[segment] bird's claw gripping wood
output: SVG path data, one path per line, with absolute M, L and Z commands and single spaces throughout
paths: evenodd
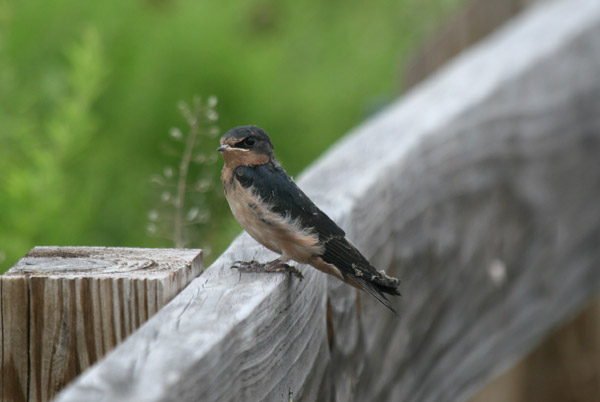
M 261 272 L 272 273 L 287 272 L 295 276 L 301 280 L 304 280 L 303 274 L 296 268 L 284 262 L 280 259 L 277 259 L 267 263 L 260 263 L 255 260 L 249 261 L 238 261 L 234 262 L 231 268 L 235 268 L 242 272 Z

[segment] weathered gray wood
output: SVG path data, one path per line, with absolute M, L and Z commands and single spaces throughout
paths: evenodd
M 306 279 L 301 282 L 284 275 L 240 274 L 228 268 L 234 260 L 272 257 L 244 234 L 203 274 L 99 364 L 90 369 L 59 396 L 58 401 L 233 401 L 242 400 L 285 401 L 292 392 L 294 400 L 383 401 L 462 401 L 495 374 L 517 361 L 555 326 L 579 310 L 600 289 L 600 207 L 600 40 L 600 3 L 596 0 L 549 1 L 534 7 L 340 142 L 305 173 L 299 185 L 327 212 L 340 223 L 350 237 L 378 267 L 403 279 L 403 298 L 394 301 L 402 316 L 399 321 L 369 297 L 308 267 L 301 266 Z
M 67 383 L 121 342 L 197 276 L 202 270 L 200 250 L 144 249 L 88 247 L 36 247 L 0 278 L 2 293 L 2 339 L 3 401 L 45 401 L 50 399 Z

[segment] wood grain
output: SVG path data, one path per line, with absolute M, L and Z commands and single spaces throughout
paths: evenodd
M 154 314 L 202 271 L 200 250 L 140 249 L 90 247 L 36 247 L 0 278 L 2 291 L 2 339 L 3 401 L 48 401 L 66 384 L 112 349 Z
M 2 363 L 2 394 L 3 400 L 8 401 L 20 402 L 28 400 L 28 340 L 29 333 L 28 318 L 28 295 L 26 279 L 21 277 L 7 278 L 2 277 L 0 285 L 2 289 Z
M 402 316 L 399 321 L 369 297 L 308 267 L 300 266 L 306 278 L 302 282 L 285 275 L 240 274 L 229 268 L 233 260 L 267 260 L 274 257 L 243 234 L 211 267 L 135 333 L 59 395 L 57 401 L 288 401 L 291 394 L 294 401 L 463 401 L 503 370 L 518 361 L 554 328 L 585 305 L 600 290 L 600 206 L 600 80 L 600 3 L 595 0 L 554 0 L 533 7 L 384 111 L 352 132 L 312 166 L 298 182 L 308 195 L 346 230 L 349 237 L 377 267 L 403 279 L 402 298 L 393 299 Z

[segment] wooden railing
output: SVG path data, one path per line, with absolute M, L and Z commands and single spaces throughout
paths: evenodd
M 241 274 L 229 268 L 234 260 L 266 260 L 273 256 L 243 233 L 217 261 L 113 351 L 69 385 L 55 400 L 65 401 L 464 401 L 498 374 L 520 360 L 552 330 L 581 309 L 600 291 L 600 44 L 600 4 L 595 0 L 556 0 L 537 4 L 343 139 L 302 175 L 299 184 L 315 202 L 342 226 L 352 240 L 378 268 L 402 279 L 402 297 L 393 300 L 402 317 L 396 318 L 367 295 L 303 265 L 304 281 L 285 275 Z

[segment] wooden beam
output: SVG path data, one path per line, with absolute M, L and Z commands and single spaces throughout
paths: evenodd
M 294 400 L 463 401 L 492 377 L 521 358 L 553 328 L 579 310 L 600 288 L 600 207 L 600 112 L 600 3 L 596 0 L 555 0 L 536 5 L 340 142 L 304 173 L 299 185 L 346 230 L 349 237 L 379 268 L 403 279 L 403 297 L 393 300 L 403 318 L 397 319 L 366 295 L 303 265 L 304 282 L 284 275 L 241 274 L 229 268 L 234 260 L 273 258 L 244 234 L 200 277 L 99 364 L 91 368 L 60 395 L 57 401 L 179 401 Z
M 51 399 L 62 387 L 111 350 L 163 306 L 201 272 L 201 250 L 142 249 L 90 247 L 36 247 L 0 278 L 0 288 L 2 292 L 2 401 L 46 401 Z

